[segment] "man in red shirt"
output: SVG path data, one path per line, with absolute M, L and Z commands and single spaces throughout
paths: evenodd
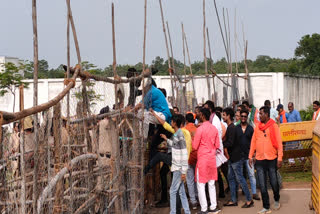
M 270 181 L 272 188 L 274 196 L 274 202 L 275 200 L 274 209 L 276 210 L 280 209 L 280 205 L 279 201 L 280 197 L 279 190 L 279 185 L 277 175 L 277 169 L 281 167 L 282 163 L 283 151 L 282 141 L 280 133 L 280 129 L 274 120 L 270 119 L 270 108 L 266 106 L 260 108 L 260 112 L 259 113 L 261 122 L 255 128 L 251 143 L 249 155 L 249 162 L 250 166 L 253 166 L 253 156 L 255 152 L 256 160 L 256 168 L 262 197 L 263 205 L 263 209 L 259 212 L 260 214 L 271 213 L 269 197 L 267 187 L 267 175 L 269 174 Z

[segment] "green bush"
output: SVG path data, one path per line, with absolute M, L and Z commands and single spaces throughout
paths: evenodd
M 311 121 L 313 116 L 314 111 L 313 109 L 313 105 L 311 105 L 306 108 L 308 109 L 302 110 L 300 112 L 300 114 L 302 121 Z

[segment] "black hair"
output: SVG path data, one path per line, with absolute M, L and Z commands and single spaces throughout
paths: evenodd
M 270 100 L 265 100 L 264 105 L 265 106 L 271 106 L 271 104 Z
M 221 112 L 217 111 L 219 112 L 216 112 L 216 114 L 220 121 L 221 119 Z
M 262 109 L 264 113 L 267 114 L 268 114 L 269 118 L 270 116 L 270 108 L 268 106 L 264 106 L 259 109 L 261 111 Z
M 209 109 L 205 108 L 201 108 L 200 111 L 204 116 L 207 121 L 211 118 L 210 117 L 211 113 Z
M 225 115 L 229 115 L 231 120 L 233 120 L 235 114 L 232 108 L 228 107 L 224 109 L 223 108 L 223 112 L 227 114 Z
M 222 112 L 223 110 L 223 108 L 221 107 L 216 107 L 215 110 L 215 112 Z
M 157 88 L 165 95 L 163 96 L 167 97 L 167 94 L 166 89 L 162 88 Z
M 215 105 L 213 101 L 209 100 L 207 100 L 204 105 L 208 105 L 208 106 L 212 113 L 213 112 L 215 111 Z
M 245 110 L 246 109 L 243 104 L 239 105 L 236 107 L 242 109 L 240 110 Z
M 110 109 L 109 110 L 109 106 L 105 106 L 107 107 L 102 108 L 100 111 L 99 115 L 103 114 L 108 113 Z
M 187 115 L 186 113 L 185 119 L 186 117 L 186 121 L 190 123 L 194 123 L 195 121 L 194 122 L 194 117 L 192 113 L 188 113 Z
M 172 121 L 176 123 L 176 124 L 180 129 L 182 122 L 183 124 L 183 116 L 180 114 L 176 114 L 172 116 Z
M 247 105 L 249 108 L 250 105 L 248 101 L 244 101 L 243 100 L 242 105 Z
M 177 109 L 178 113 L 179 112 L 179 108 L 175 106 L 174 105 L 173 109 Z
M 20 131 L 20 123 L 16 121 L 16 122 L 13 123 L 13 128 L 17 127 L 16 126 L 16 124 L 18 124 L 18 128 Z
M 319 101 L 315 101 L 312 103 L 318 106 L 320 106 L 320 102 Z
M 249 114 L 250 113 L 246 110 L 241 110 L 240 112 L 240 116 L 242 113 L 246 113 L 247 117 Z
M 182 125 L 185 125 L 186 121 L 185 117 L 181 114 L 178 115 L 180 116 L 182 121 Z

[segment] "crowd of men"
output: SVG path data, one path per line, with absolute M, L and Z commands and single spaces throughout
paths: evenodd
M 170 206 L 170 213 L 181 213 L 181 208 L 188 214 L 191 209 L 196 210 L 200 205 L 201 213 L 211 213 L 215 214 L 221 212 L 221 207 L 218 207 L 217 198 L 226 198 L 226 193 L 230 192 L 230 199 L 223 206 L 238 206 L 238 189 L 241 188 L 246 200 L 240 208 L 250 208 L 254 206 L 254 200 L 260 200 L 256 187 L 258 182 L 261 193 L 263 209 L 257 213 L 271 213 L 271 207 L 267 187 L 267 181 L 269 181 L 273 191 L 274 199 L 273 209 L 280 210 L 280 197 L 277 170 L 282 164 L 283 148 L 278 124 L 283 123 L 297 122 L 301 121 L 300 113 L 295 109 L 292 102 L 288 103 L 289 112 L 285 112 L 283 104 L 279 104 L 276 109 L 272 108 L 270 100 L 266 100 L 261 108 L 257 108 L 246 100 L 239 106 L 223 108 L 215 106 L 214 102 L 208 100 L 202 105 L 197 106 L 193 112 L 182 115 L 177 107 L 170 108 L 166 99 L 165 90 L 157 88 L 152 78 L 146 80 L 145 86 L 141 92 L 137 93 L 135 85 L 131 85 L 130 102 L 133 107 L 125 109 L 129 111 L 137 111 L 144 119 L 144 125 L 143 134 L 145 139 L 150 138 L 150 152 L 149 163 L 144 169 L 145 175 L 159 163 L 163 163 L 160 171 L 161 183 L 161 200 L 157 203 L 156 207 Z M 26 135 L 25 148 L 27 164 L 32 168 L 33 142 L 32 120 L 25 119 L 24 130 Z M 11 136 L 9 146 L 9 152 L 11 156 L 19 152 L 20 125 L 14 122 L 14 132 Z M 314 113 L 313 120 L 320 120 L 320 103 L 316 100 L 313 104 Z M 134 106 L 137 94 L 146 94 L 141 102 Z M 167 176 L 170 171 L 172 176 L 169 195 L 167 187 L 168 183 Z M 111 149 L 110 144 L 104 152 L 106 157 L 110 158 Z M 17 161 L 12 161 L 12 167 L 15 175 L 18 167 Z M 100 113 L 107 113 L 105 107 Z M 103 128 L 103 119 L 99 125 Z M 250 189 L 246 179 L 249 179 Z M 255 175 L 257 171 L 257 182 Z
M 185 115 L 180 114 L 177 106 L 170 109 L 166 101 L 165 94 L 160 94 L 160 90 L 152 86 L 150 97 L 143 100 L 145 104 L 144 115 L 146 119 L 145 125 L 153 124 L 158 126 L 154 132 L 148 134 L 152 136 L 150 148 L 150 161 L 144 170 L 145 174 L 159 163 L 163 163 L 160 172 L 162 189 L 161 200 L 156 203 L 156 207 L 170 206 L 170 213 L 180 213 L 182 207 L 185 213 L 191 213 L 189 210 L 201 208 L 200 213 L 211 213 L 215 214 L 221 212 L 221 207 L 218 207 L 217 198 L 226 198 L 225 193 L 230 191 L 230 200 L 223 206 L 238 206 L 238 190 L 240 186 L 247 201 L 240 208 L 250 208 L 254 206 L 254 200 L 261 200 L 257 192 L 257 183 L 260 189 L 263 207 L 258 213 L 271 213 L 271 208 L 267 185 L 268 181 L 273 189 L 274 201 L 272 208 L 276 210 L 280 209 L 280 189 L 276 170 L 282 166 L 283 148 L 279 127 L 280 123 L 301 121 L 300 113 L 295 108 L 292 102 L 288 103 L 289 113 L 285 112 L 282 104 L 278 105 L 276 109 L 272 108 L 270 100 L 266 100 L 263 106 L 259 109 L 246 101 L 234 108 L 227 108 L 215 107 L 214 102 L 209 100 L 201 106 L 197 106 L 194 113 L 190 112 Z M 314 110 L 313 121 L 320 118 L 320 103 L 316 100 L 313 104 Z M 170 190 L 170 198 L 168 201 L 167 186 L 167 175 L 171 168 L 172 178 Z M 167 153 L 159 152 L 158 148 L 167 147 Z M 222 173 L 226 180 L 227 188 L 225 189 Z M 189 201 L 186 193 L 185 182 L 188 190 Z M 161 109 L 154 103 L 162 103 Z M 218 180 L 218 189 L 217 193 L 215 184 Z M 246 178 L 249 178 L 250 188 L 249 187 Z M 209 208 L 207 199 L 210 199 Z M 257 181 L 255 175 L 255 170 L 257 174 Z M 145 137 L 149 136 L 145 132 Z

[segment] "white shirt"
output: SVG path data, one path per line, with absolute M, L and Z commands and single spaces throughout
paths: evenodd
M 218 131 L 220 142 L 219 150 L 217 150 L 216 157 L 216 162 L 217 168 L 221 166 L 221 165 L 227 161 L 227 159 L 224 155 L 224 152 L 222 138 L 222 131 L 221 122 L 216 114 L 214 117 L 212 121 L 212 125 L 214 125 L 218 130 Z

